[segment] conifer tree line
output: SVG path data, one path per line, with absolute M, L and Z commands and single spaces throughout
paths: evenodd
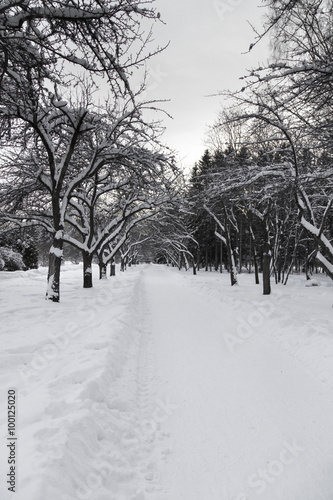
M 300 223 L 291 179 L 286 172 L 281 171 L 281 164 L 290 160 L 287 147 L 277 151 L 260 151 L 252 155 L 250 150 L 243 147 L 238 151 L 229 147 L 224 150 L 217 150 L 211 153 L 207 150 L 192 170 L 187 195 L 187 200 L 189 211 L 188 220 L 195 242 L 189 245 L 193 258 L 192 266 L 196 269 L 213 270 L 221 272 L 229 271 L 230 275 L 231 285 L 237 284 L 237 275 L 241 272 L 254 273 L 255 282 L 260 283 L 262 273 L 265 294 L 270 294 L 270 276 L 274 277 L 276 283 L 287 283 L 291 271 L 306 272 L 308 279 L 316 265 L 314 257 L 315 243 L 306 233 Z

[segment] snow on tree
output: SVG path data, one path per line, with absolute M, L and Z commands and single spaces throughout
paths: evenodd
M 184 186 L 179 182 L 179 192 L 176 191 L 176 196 L 169 205 L 164 208 L 158 216 L 153 219 L 149 228 L 150 240 L 150 246 L 152 250 L 152 258 L 157 262 L 162 262 L 176 266 L 180 269 L 185 266 L 186 272 L 192 265 L 193 274 L 196 274 L 197 268 L 197 255 L 198 243 L 194 235 L 195 231 L 192 226 L 190 218 L 192 208 L 185 196 Z
M 74 1 L 68 6 L 59 1 L 39 2 L 31 0 L 5 2 L 0 8 L 0 59 L 2 63 L 2 71 L 0 75 L 0 135 L 4 149 L 11 156 L 10 163 L 16 153 L 16 167 L 14 175 L 8 174 L 13 179 L 16 175 L 23 190 L 9 188 L 10 183 L 1 188 L 1 205 L 5 194 L 8 213 L 18 222 L 26 224 L 25 214 L 28 208 L 33 217 L 29 222 L 40 224 L 53 233 L 53 244 L 50 250 L 47 297 L 57 302 L 59 297 L 60 266 L 63 250 L 65 216 L 71 194 L 84 178 L 94 175 L 100 164 L 93 161 L 93 166 L 80 157 L 78 149 L 83 136 L 95 129 L 95 110 L 92 114 L 91 89 L 103 85 L 103 77 L 108 82 L 105 91 L 104 106 L 108 107 L 107 94 L 111 92 L 111 101 L 118 107 L 120 101 L 131 102 L 131 109 L 127 112 L 132 116 L 137 115 L 134 93 L 131 88 L 129 79 L 134 69 L 140 67 L 145 60 L 161 49 L 148 51 L 152 31 L 145 32 L 142 28 L 142 20 L 149 20 L 153 22 L 159 18 L 150 1 L 129 0 L 112 2 L 108 0 L 83 2 Z M 29 152 L 29 167 L 25 169 L 20 157 L 27 148 Z M 120 121 L 128 119 L 126 114 L 118 117 Z M 102 151 L 108 145 L 100 144 Z M 9 200 L 10 194 L 15 192 L 15 196 Z M 45 212 L 41 215 L 43 204 Z M 39 199 L 38 191 L 43 194 Z
M 0 247 L 0 271 L 11 271 L 22 270 L 26 269 L 26 267 L 21 254 L 7 247 Z
M 111 87 L 117 94 L 130 91 L 129 75 L 133 69 L 141 65 L 143 61 L 159 49 L 147 51 L 152 33 L 145 33 L 142 27 L 142 20 L 157 21 L 160 17 L 153 7 L 153 1 L 129 0 L 88 0 L 84 2 L 73 0 L 69 5 L 59 0 L 44 1 L 28 0 L 10 1 L 2 2 L 0 9 L 0 59 L 1 63 L 0 86 L 0 105 L 6 106 L 5 100 L 12 98 L 19 89 L 25 92 L 34 85 L 39 94 L 54 84 L 69 82 L 77 68 L 88 77 L 99 78 L 106 76 Z M 61 106 L 62 100 L 57 103 Z
M 7 208 L 3 216 L 11 223 L 15 222 L 20 226 L 43 225 L 54 237 L 50 253 L 48 297 L 58 301 L 59 295 L 60 268 L 64 241 L 69 243 L 82 251 L 84 266 L 84 287 L 92 286 L 91 273 L 93 255 L 98 255 L 101 267 L 106 265 L 126 240 L 130 229 L 143 218 L 147 218 L 168 201 L 177 172 L 170 154 L 166 154 L 159 143 L 157 125 L 144 122 L 140 105 L 134 105 L 130 98 L 121 111 L 118 104 L 103 114 L 89 111 L 87 107 L 52 106 L 53 100 L 38 117 L 33 116 L 34 139 L 33 146 L 28 153 L 14 154 L 3 167 L 7 172 L 8 183 L 4 198 Z M 118 238 L 120 239 L 110 254 L 109 249 Z M 17 199 L 24 200 L 22 206 L 18 206 Z M 36 197 L 36 184 L 41 194 Z
M 253 136 L 245 139 L 245 143 L 255 145 L 261 150 L 268 144 L 279 144 L 287 149 L 288 155 L 283 162 L 267 162 L 265 168 L 268 181 L 273 170 L 280 170 L 279 176 L 275 178 L 275 184 L 279 184 L 282 189 L 287 177 L 291 183 L 299 215 L 295 215 L 295 229 L 299 220 L 300 230 L 294 230 L 294 244 L 305 234 L 312 239 L 317 260 L 329 276 L 333 277 L 333 256 L 331 223 L 332 219 L 332 145 L 332 54 L 332 2 L 301 0 L 284 0 L 277 2 L 269 0 L 265 2 L 269 9 L 269 14 L 263 33 L 259 35 L 253 46 L 269 33 L 272 35 L 272 44 L 273 50 L 271 59 L 267 65 L 250 71 L 244 78 L 245 84 L 241 91 L 228 94 L 234 101 L 234 116 L 229 120 L 233 122 L 247 121 L 255 132 Z M 297 251 L 294 245 L 293 254 Z

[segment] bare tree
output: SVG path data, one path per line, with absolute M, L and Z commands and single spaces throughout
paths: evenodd
M 284 180 L 288 177 L 292 183 L 302 233 L 309 235 L 316 246 L 316 256 L 321 265 L 329 275 L 333 278 L 333 263 L 331 222 L 332 218 L 332 188 L 333 182 L 332 171 L 332 109 L 333 105 L 332 96 L 332 3 L 324 0 L 282 0 L 278 2 L 271 0 L 264 2 L 269 9 L 266 26 L 251 48 L 270 32 L 273 39 L 272 45 L 273 51 L 270 63 L 263 67 L 253 70 L 244 77 L 245 85 L 241 91 L 233 94 L 235 105 L 239 113 L 232 121 L 246 121 L 255 133 L 251 140 L 261 149 L 266 144 L 287 144 L 288 154 L 284 162 L 279 161 L 281 175 L 278 182 L 283 186 Z M 274 165 L 274 160 L 266 163 L 267 176 Z M 295 230 L 295 241 L 300 240 Z M 295 220 L 295 229 L 299 222 Z M 289 174 L 285 173 L 289 167 Z
M 154 51 L 148 51 L 148 44 L 151 40 L 151 30 L 146 34 L 142 28 L 142 20 L 147 19 L 153 22 L 159 19 L 159 14 L 154 10 L 152 1 L 130 0 L 88 0 L 84 2 L 73 0 L 69 5 L 60 0 L 43 1 L 29 0 L 8 0 L 0 5 L 0 59 L 1 63 L 0 86 L 0 103 L 11 98 L 19 87 L 25 92 L 33 85 L 38 93 L 43 92 L 48 83 L 62 83 L 70 81 L 76 67 L 85 73 L 87 77 L 107 77 L 110 87 L 117 93 L 130 90 L 129 75 L 133 68 L 137 68 L 146 58 L 151 56 Z
M 156 208 L 167 201 L 177 170 L 170 155 L 165 154 L 158 142 L 156 125 L 150 125 L 143 120 L 140 108 L 129 101 L 120 114 L 114 109 L 103 115 L 89 112 L 86 106 L 73 110 L 63 101 L 53 98 L 51 106 L 38 115 L 31 115 L 34 142 L 32 151 L 20 157 L 14 157 L 7 171 L 16 173 L 19 184 L 10 178 L 5 199 L 25 198 L 25 209 L 16 210 L 14 206 L 2 215 L 4 219 L 22 225 L 42 225 L 55 237 L 50 252 L 48 298 L 59 301 L 60 268 L 64 242 L 68 242 L 82 251 L 84 266 L 84 286 L 91 286 L 91 264 L 93 255 L 98 254 L 103 262 L 105 250 L 121 234 L 126 236 L 136 221 L 130 221 L 133 217 L 150 210 L 153 214 Z M 37 184 L 43 192 L 43 202 L 32 209 L 31 200 L 25 197 L 25 190 L 28 194 Z
M 0 7 L 0 58 L 2 62 L 2 71 L 0 77 L 0 111 L 1 135 L 8 146 L 23 150 L 29 145 L 31 151 L 27 168 L 20 183 L 24 188 L 20 195 L 15 187 L 1 190 L 3 195 L 16 192 L 17 207 L 22 211 L 14 215 L 13 203 L 10 209 L 10 216 L 18 222 L 26 223 L 20 196 L 25 197 L 25 205 L 31 201 L 36 183 L 42 191 L 47 210 L 41 216 L 40 203 L 36 197 L 38 208 L 29 211 L 34 213 L 33 223 L 41 224 L 53 233 L 54 239 L 50 252 L 50 259 L 47 296 L 54 301 L 59 301 L 60 262 L 62 256 L 67 209 L 73 193 L 85 179 L 94 176 L 103 165 L 114 157 L 110 152 L 111 136 L 98 143 L 93 157 L 85 158 L 80 153 L 83 137 L 95 131 L 100 120 L 91 102 L 91 93 L 85 90 L 106 77 L 116 107 L 120 106 L 124 111 L 109 128 L 109 135 L 117 134 L 120 126 L 124 121 L 134 123 L 140 115 L 129 80 L 130 73 L 154 53 L 147 50 L 151 39 L 151 31 L 145 33 L 141 26 L 142 19 L 149 19 L 153 22 L 160 18 L 149 1 L 131 0 L 72 2 L 70 7 L 58 0 L 37 2 L 33 0 L 10 1 Z M 73 91 L 77 94 L 80 106 L 72 105 Z M 16 171 L 16 176 L 23 171 L 20 166 Z M 136 142 L 132 135 L 133 146 Z

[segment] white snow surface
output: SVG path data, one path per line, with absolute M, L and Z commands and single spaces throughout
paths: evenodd
M 45 301 L 46 269 L 0 273 L 1 328 L 0 383 L 0 425 L 1 431 L 0 460 L 0 499 L 22 500 L 333 500 L 333 301 L 331 281 L 321 274 L 314 277 L 321 286 L 306 287 L 304 276 L 291 276 L 287 286 L 272 284 L 272 295 L 263 297 L 261 286 L 255 285 L 253 275 L 240 274 L 238 286 L 230 287 L 229 275 L 202 271 L 197 276 L 164 266 L 150 265 L 135 266 L 107 280 L 97 281 L 98 269 L 94 266 L 94 289 L 82 289 L 82 267 L 66 263 L 62 269 L 61 303 Z M 17 477 L 15 494 L 7 490 L 5 474 L 9 471 L 7 440 L 7 391 L 12 388 L 17 390 L 16 455 Z

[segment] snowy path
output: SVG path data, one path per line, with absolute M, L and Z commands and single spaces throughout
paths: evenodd
M 333 345 L 332 282 L 318 275 L 321 286 L 307 288 L 302 276 L 291 277 L 288 287 L 274 286 L 272 296 L 264 297 L 250 274 L 241 274 L 239 287 L 230 287 L 228 274 L 199 272 L 198 276 L 157 265 L 135 266 L 109 280 L 98 280 L 98 267 L 94 266 L 95 280 L 93 289 L 81 289 L 82 267 L 68 263 L 63 267 L 62 302 L 56 305 L 44 299 L 45 269 L 1 274 L 0 285 L 2 350 L 0 356 L 0 432 L 3 438 L 0 448 L 0 500 L 37 500 L 333 500 Z M 8 473 L 6 402 L 9 387 L 17 388 L 18 414 L 17 492 L 9 491 L 4 472 Z
M 144 272 L 142 295 L 146 301 L 142 313 L 145 318 L 146 336 L 151 339 L 153 356 L 158 375 L 151 379 L 158 411 L 152 417 L 168 437 L 156 443 L 154 452 L 160 476 L 160 492 L 154 491 L 153 497 L 165 500 L 241 500 L 261 498 L 269 500 L 328 500 L 333 498 L 333 465 L 332 454 L 333 444 L 332 419 L 333 409 L 332 392 L 321 381 L 317 380 L 295 359 L 260 334 L 250 338 L 233 351 L 227 345 L 224 332 L 236 332 L 238 322 L 229 297 L 218 306 L 187 288 L 177 274 L 162 267 L 150 266 Z

